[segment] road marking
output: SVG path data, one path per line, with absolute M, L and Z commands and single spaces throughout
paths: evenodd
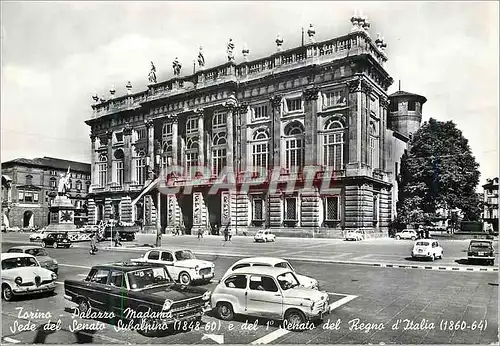
M 7 337 L 4 337 L 3 340 L 10 343 L 20 343 L 20 341 L 18 340 Z
M 77 274 L 77 276 L 82 277 L 86 277 L 89 275 L 87 274 Z
M 290 333 L 290 330 L 280 328 L 252 342 L 251 344 L 268 344 L 289 333 Z M 329 310 L 330 312 L 356 298 L 356 295 L 346 295 L 345 297 L 339 300 L 334 302 L 329 305 Z M 331 293 L 331 294 L 339 295 L 335 293 Z M 326 292 L 329 293 L 331 292 Z
M 340 254 L 329 256 L 330 259 L 334 259 L 336 258 L 343 257 L 351 255 L 353 255 L 353 253 L 340 253 Z
M 367 254 L 365 255 L 360 256 L 356 257 L 350 259 L 354 261 L 355 261 L 367 258 L 367 257 L 371 257 L 373 255 L 371 254 Z

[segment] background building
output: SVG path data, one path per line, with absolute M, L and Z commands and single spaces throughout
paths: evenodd
M 49 207 L 51 202 L 57 194 L 57 187 L 60 174 L 66 173 L 69 166 L 71 173 L 71 187 L 68 193 L 71 200 L 75 206 L 75 219 L 77 223 L 86 221 L 86 200 L 90 182 L 90 165 L 85 163 L 71 161 L 48 157 L 30 159 L 20 158 L 2 163 L 2 223 L 9 227 L 46 227 L 49 223 Z
M 491 225 L 492 229 L 496 232 L 498 232 L 498 221 L 499 223 L 498 214 L 498 198 L 499 182 L 499 178 L 497 177 L 492 179 L 487 179 L 487 183 L 483 187 L 484 192 L 483 193 L 484 208 L 483 217 L 483 221 Z
M 113 218 L 125 222 L 143 221 L 147 228 L 157 226 L 168 230 L 182 224 L 187 228 L 229 226 L 239 232 L 270 226 L 277 233 L 310 236 L 335 236 L 347 229 L 360 228 L 374 236 L 384 235 L 395 212 L 395 195 L 393 191 L 400 157 L 406 147 L 410 135 L 420 125 L 423 96 L 400 92 L 387 97 L 387 90 L 393 81 L 384 68 L 387 58 L 385 51 L 386 43 L 380 38 L 372 39 L 368 31 L 370 23 L 362 17 L 351 18 L 352 28 L 347 35 L 316 43 L 313 25 L 308 30 L 309 41 L 301 46 L 287 50 L 281 50 L 283 39 L 276 38 L 277 51 L 269 56 L 249 62 L 247 48 L 242 49 L 243 61 L 236 64 L 231 41 L 228 45 L 228 63 L 211 68 L 204 68 L 204 59 L 199 59 L 199 70 L 192 75 L 180 76 L 180 66 L 174 62 L 174 78 L 157 83 L 153 68 L 148 89 L 134 94 L 129 81 L 126 96 L 115 97 L 115 89 L 110 90 L 110 99 L 94 95 L 93 117 L 85 122 L 91 127 L 92 153 L 92 192 L 89 198 L 89 217 L 92 222 Z M 227 166 L 234 170 L 237 182 L 247 172 L 263 180 L 246 192 L 229 187 L 210 195 L 210 190 Z M 198 181 L 191 169 L 196 166 L 210 169 L 211 181 Z M 181 166 L 186 174 L 169 174 L 167 179 L 159 178 L 161 169 L 168 169 Z M 179 193 L 162 194 L 166 185 L 179 189 Z M 315 167 L 315 172 L 308 176 L 304 167 Z M 388 115 L 389 99 L 394 103 Z

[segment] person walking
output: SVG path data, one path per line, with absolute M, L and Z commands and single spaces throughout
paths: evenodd
M 198 239 L 203 239 L 203 232 L 204 232 L 202 228 L 200 227 L 198 227 Z
M 96 238 L 96 234 L 95 232 L 91 235 L 90 244 L 90 249 L 89 253 L 94 256 L 97 251 L 97 247 L 96 244 L 97 240 Z
M 115 247 L 122 246 L 122 244 L 120 242 L 120 238 L 119 233 L 117 230 L 115 233 L 114 239 Z

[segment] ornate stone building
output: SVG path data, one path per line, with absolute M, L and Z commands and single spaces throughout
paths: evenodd
M 233 40 L 227 44 L 228 63 L 207 69 L 200 48 L 199 69 L 193 75 L 181 76 L 179 60 L 173 61 L 174 77 L 157 83 L 155 65 L 150 71 L 148 89 L 134 93 L 129 81 L 126 95 L 117 97 L 113 88 L 109 98 L 94 96 L 93 116 L 85 123 L 91 127 L 92 153 L 92 192 L 89 202 L 90 220 L 96 222 L 112 218 L 127 222 L 142 220 L 147 227 L 158 227 L 167 231 L 183 223 L 187 229 L 227 225 L 239 232 L 271 227 L 277 233 L 322 236 L 341 235 L 341 230 L 361 228 L 375 236 L 384 235 L 394 213 L 394 175 L 398 161 L 408 139 L 406 121 L 395 113 L 389 118 L 387 89 L 394 82 L 386 70 L 386 44 L 382 38 L 372 39 L 368 31 L 370 25 L 367 19 L 353 15 L 351 30 L 343 36 L 316 43 L 313 25 L 308 29 L 309 42 L 299 47 L 284 50 L 282 37 L 276 39 L 277 51 L 270 56 L 248 61 L 249 48 L 243 47 L 241 62 L 235 62 Z M 398 104 L 404 104 L 396 94 Z
M 66 173 L 70 166 L 70 187 L 68 194 L 75 208 L 75 224 L 86 222 L 86 203 L 87 195 L 90 185 L 90 165 L 85 163 L 71 161 L 48 157 L 30 159 L 20 158 L 2 163 L 2 223 L 8 227 L 45 227 L 50 223 L 49 212 L 49 206 L 57 195 L 57 186 L 60 174 Z
M 498 214 L 498 201 L 499 179 L 500 178 L 496 177 L 492 179 L 487 179 L 487 183 L 483 185 L 483 198 L 484 206 L 483 217 L 483 221 L 496 232 L 498 232 L 498 226 L 499 221 Z

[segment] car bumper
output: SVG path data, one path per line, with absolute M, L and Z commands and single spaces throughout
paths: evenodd
M 309 320 L 321 320 L 325 318 L 323 317 L 330 315 L 331 311 L 330 310 L 329 304 L 326 304 L 326 307 L 320 310 L 316 311 L 313 310 L 313 311 L 307 314 L 306 314 Z
M 12 288 L 12 291 L 14 295 L 26 295 L 42 293 L 52 291 L 54 291 L 55 287 L 55 282 L 51 282 L 53 283 L 43 285 L 38 287 L 32 286 L 25 286 L 27 287 L 20 286 Z
M 59 272 L 58 271 L 58 265 L 56 264 L 51 264 L 49 265 L 43 265 L 42 267 L 51 271 L 55 273 Z
M 488 256 L 468 256 L 468 259 L 471 260 L 494 260 L 495 258 L 496 257 Z
M 212 272 L 208 274 L 202 274 L 198 273 L 192 277 L 192 280 L 211 280 L 214 276 L 214 272 Z

